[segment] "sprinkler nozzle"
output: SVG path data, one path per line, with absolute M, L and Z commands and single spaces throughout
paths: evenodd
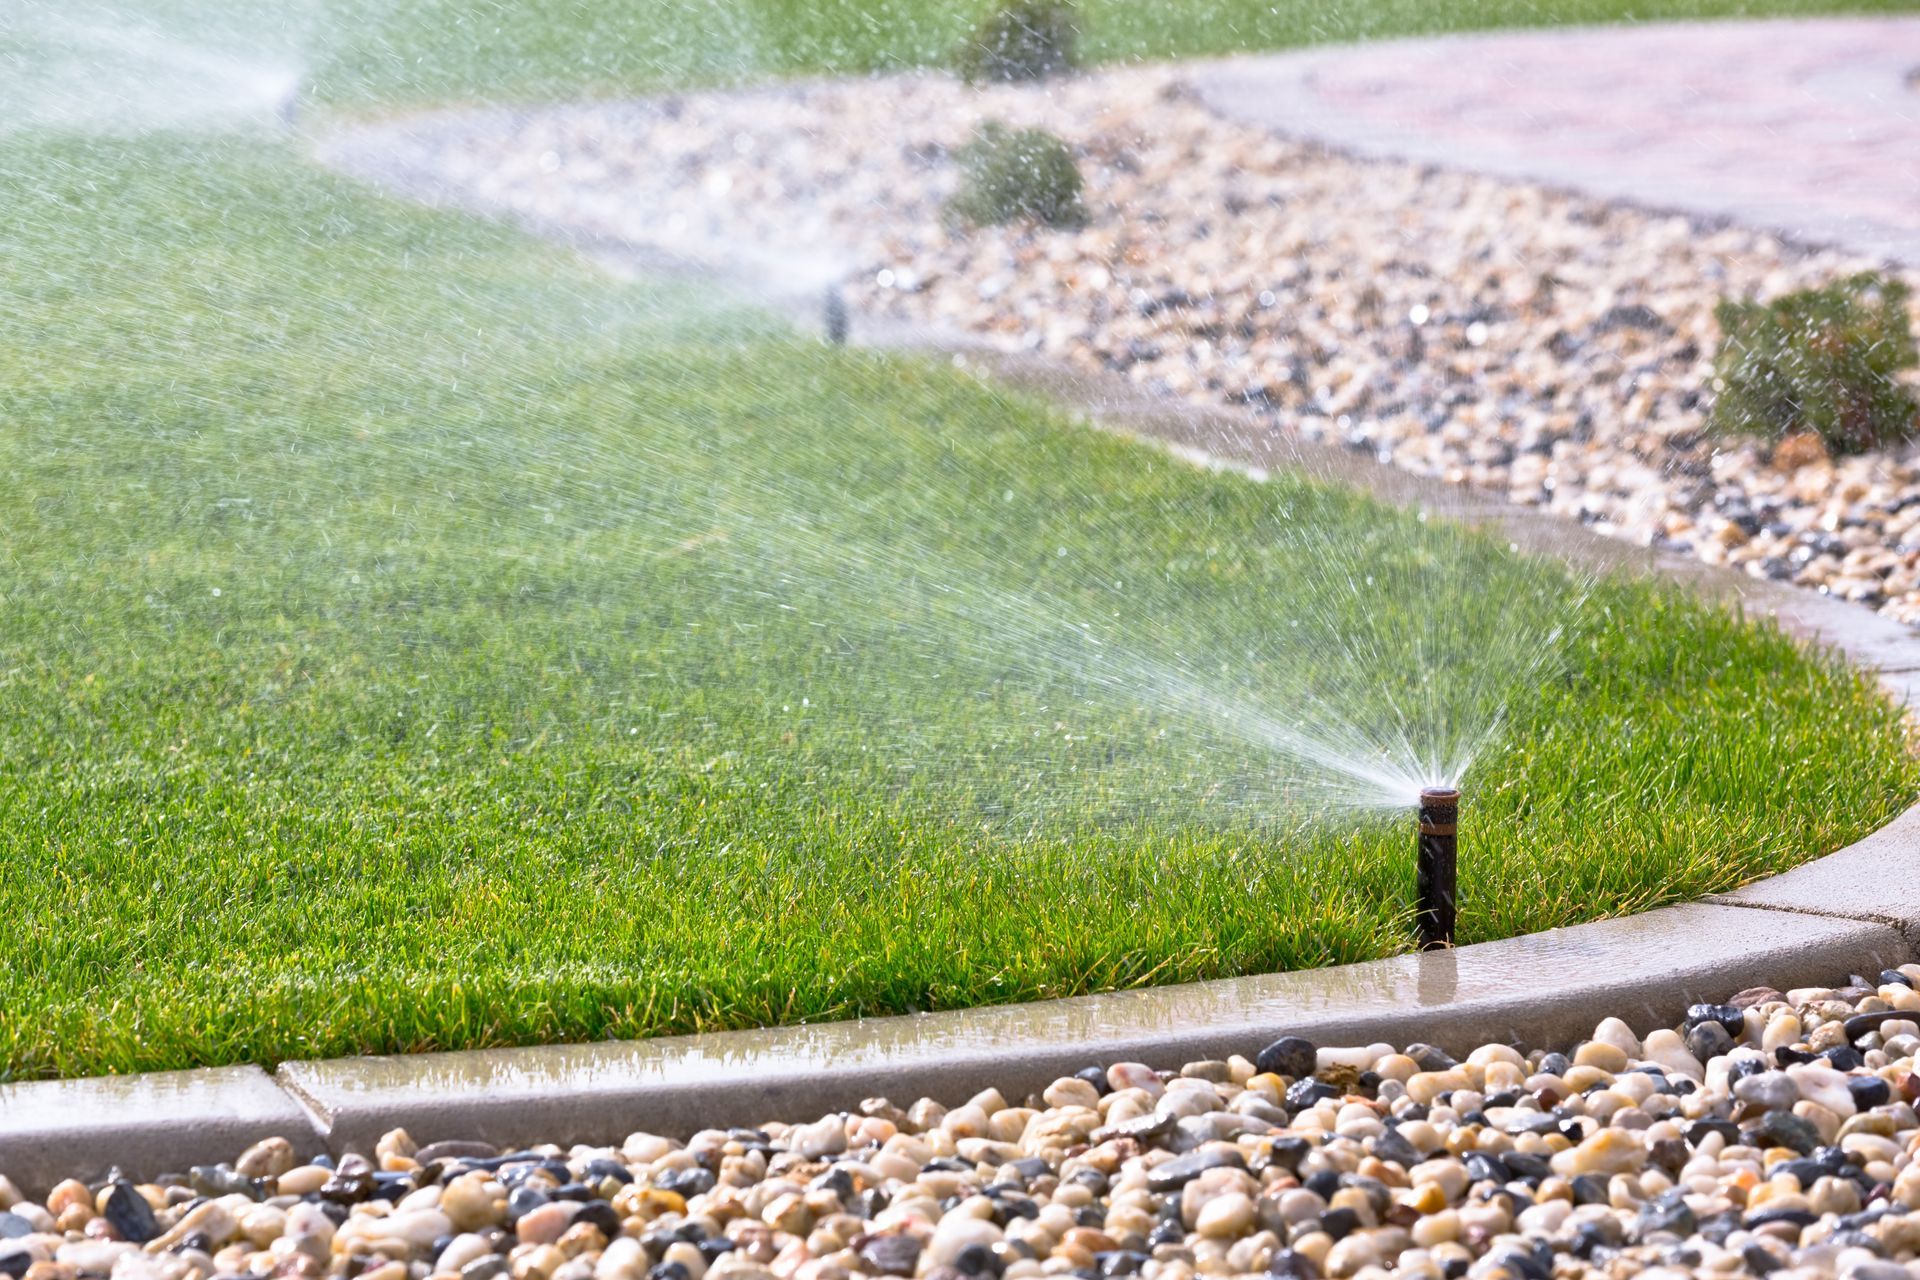
M 838 287 L 830 287 L 825 294 L 823 324 L 824 336 L 830 344 L 839 346 L 847 344 L 850 327 L 850 314 L 843 295 Z
M 1421 950 L 1445 949 L 1454 945 L 1457 896 L 1457 827 L 1460 792 L 1454 787 L 1431 787 L 1422 790 L 1419 798 L 1416 855 L 1416 926 Z

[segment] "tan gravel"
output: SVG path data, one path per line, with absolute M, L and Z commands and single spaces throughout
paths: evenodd
M 1431 1045 L 1316 1046 L 1296 1037 L 1171 1071 L 1136 1063 L 1095 1064 L 1024 1099 L 990 1089 L 962 1102 L 867 1100 L 855 1111 L 676 1138 L 638 1131 L 616 1145 L 500 1151 L 456 1138 L 424 1146 L 397 1129 L 369 1151 L 302 1165 L 280 1138 L 155 1182 L 67 1180 L 35 1202 L 0 1175 L 0 1274 L 25 1280 L 200 1280 L 249 1276 L 299 1280 L 836 1280 L 888 1276 L 943 1280 L 1271 1275 L 1363 1280 L 1742 1275 L 1898 1280 L 1920 1275 L 1919 965 L 1831 988 L 1753 989 L 1691 1008 L 1679 1027 L 1637 1028 L 1610 1016 L 1564 1054 L 1490 1042 L 1457 1059 Z
M 921 75 L 416 122 L 417 163 L 463 198 L 553 224 L 708 258 L 786 288 L 841 282 L 857 313 L 916 321 L 1084 366 L 1112 369 L 1168 395 L 1244 404 L 1269 431 L 1341 441 L 1413 471 L 1504 493 L 1633 542 L 1661 545 L 1867 603 L 1906 621 L 1920 620 L 1920 467 L 1911 448 L 1833 462 L 1816 447 L 1780 451 L 1704 434 L 1717 332 L 1711 308 L 1723 294 L 1768 296 L 1875 265 L 1835 252 L 1802 252 L 1765 233 L 1695 223 L 1524 185 L 1403 164 L 1356 161 L 1218 119 L 1191 98 L 1175 69 L 1145 67 L 1032 87 L 969 88 L 943 76 Z M 941 208 L 957 177 L 948 156 L 986 118 L 1049 127 L 1080 150 L 1092 221 L 1080 230 L 951 226 Z

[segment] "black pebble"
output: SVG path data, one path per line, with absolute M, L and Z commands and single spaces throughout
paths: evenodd
M 1092 1066 L 1083 1069 L 1075 1073 L 1075 1077 L 1093 1086 L 1097 1092 L 1103 1096 L 1111 1091 L 1107 1073 L 1103 1068 Z
M 1634 1227 L 1635 1235 L 1641 1238 L 1656 1232 L 1669 1232 L 1684 1237 L 1693 1233 L 1697 1225 L 1695 1216 L 1679 1191 L 1673 1191 L 1641 1204 Z
M 586 1223 L 598 1228 L 609 1241 L 616 1239 L 621 1233 L 622 1221 L 609 1202 L 597 1199 L 585 1203 L 572 1220 L 574 1224 Z
M 1745 1029 L 1745 1014 L 1739 1007 L 1729 1004 L 1698 1003 L 1688 1007 L 1682 1026 L 1689 1030 L 1704 1023 L 1715 1023 L 1722 1027 L 1729 1035 L 1737 1038 L 1743 1034 Z
M 1845 1019 L 1843 1028 L 1849 1043 L 1853 1043 L 1869 1032 L 1878 1030 L 1883 1023 L 1892 1020 L 1901 1020 L 1909 1018 L 1911 1014 L 1898 1010 L 1889 1010 L 1878 1012 L 1856 1014 Z
M 114 1183 L 103 1207 L 103 1214 L 125 1242 L 144 1244 L 156 1237 L 160 1232 L 153 1210 L 130 1183 L 120 1181 Z
M 1575 1206 L 1596 1205 L 1606 1205 L 1610 1203 L 1607 1182 L 1591 1173 L 1575 1176 L 1571 1184 Z
M 1851 1045 L 1835 1046 L 1822 1052 L 1819 1056 L 1827 1060 L 1835 1069 L 1844 1073 L 1865 1067 L 1865 1059 L 1861 1051 Z
M 1296 1081 L 1288 1087 L 1284 1096 L 1285 1103 L 1290 1110 L 1298 1111 L 1312 1107 L 1318 1100 L 1340 1097 L 1340 1091 L 1333 1086 L 1321 1082 L 1309 1075 Z
M 1415 1042 L 1406 1046 L 1405 1054 L 1412 1059 L 1422 1072 L 1433 1072 L 1446 1070 L 1458 1065 L 1457 1061 L 1443 1050 L 1433 1045 L 1422 1042 Z
M 1469 1181 L 1474 1183 L 1490 1181 L 1502 1185 L 1511 1180 L 1511 1174 L 1500 1156 L 1483 1152 L 1469 1153 L 1464 1162 Z
M 1422 1162 L 1423 1156 L 1411 1143 L 1395 1129 L 1390 1128 L 1370 1143 L 1372 1153 L 1376 1158 L 1409 1169 Z
M 1320 1215 L 1319 1222 L 1322 1229 L 1333 1239 L 1337 1241 L 1350 1234 L 1360 1226 L 1360 1220 L 1356 1211 L 1350 1208 L 1341 1207 L 1328 1210 Z
M 1079 1168 L 1069 1177 L 1068 1181 L 1085 1187 L 1097 1197 L 1109 1194 L 1109 1180 L 1106 1175 L 1094 1168 Z
M 630 1170 L 618 1161 L 602 1157 L 590 1161 L 585 1168 L 584 1176 L 598 1182 L 610 1178 L 622 1184 L 629 1184 L 634 1180 Z
M 1747 1140 L 1748 1145 L 1787 1147 L 1802 1155 L 1811 1154 L 1819 1144 L 1818 1132 L 1811 1123 L 1789 1112 L 1781 1111 L 1769 1111 L 1751 1130 Z
M 1915 984 L 1911 978 L 1897 970 L 1891 969 L 1882 970 L 1878 977 L 1880 985 L 1903 985 L 1912 988 Z
M 1497 1261 L 1502 1264 L 1510 1271 L 1526 1280 L 1551 1280 L 1551 1269 L 1550 1264 L 1544 1266 L 1534 1254 L 1520 1250 L 1513 1250 L 1499 1255 Z
M 1296 1173 L 1302 1160 L 1314 1147 L 1304 1139 L 1294 1136 L 1284 1136 L 1273 1139 L 1264 1162 L 1256 1172 L 1272 1166 Z
M 685 1169 L 666 1171 L 655 1178 L 655 1185 L 663 1190 L 671 1191 L 687 1198 L 712 1190 L 716 1183 L 715 1175 L 709 1170 L 697 1166 Z
M 418 1188 L 414 1174 L 410 1172 L 380 1172 L 372 1175 L 372 1189 L 369 1198 L 397 1201 Z
M 998 1277 L 1004 1268 L 1004 1263 L 990 1246 L 976 1242 L 963 1247 L 954 1257 L 953 1268 L 965 1275 L 979 1277 Z
M 1706 1021 L 1688 1029 L 1684 1036 L 1687 1049 L 1703 1062 L 1725 1054 L 1733 1048 L 1735 1039 L 1718 1021 Z
M 541 1190 L 524 1186 L 514 1190 L 509 1196 L 506 1207 L 506 1218 L 509 1225 L 517 1224 L 518 1220 L 528 1213 L 549 1203 L 549 1197 Z
M 1298 1080 L 1312 1075 L 1316 1067 L 1317 1051 L 1312 1042 L 1298 1036 L 1284 1036 L 1261 1049 L 1255 1060 L 1256 1071 L 1270 1073 Z
M 846 1169 L 836 1166 L 814 1178 L 808 1185 L 809 1191 L 822 1191 L 829 1192 L 844 1202 L 854 1191 L 853 1179 Z
M 1268 1266 L 1268 1274 L 1286 1280 L 1319 1280 L 1320 1274 L 1319 1268 L 1310 1257 L 1289 1248 L 1279 1248 L 1272 1253 Z
M 1551 1174 L 1551 1165 L 1546 1157 L 1514 1151 L 1501 1154 L 1501 1160 L 1514 1177 L 1536 1187 Z
M 1890 1100 L 1891 1091 L 1887 1081 L 1877 1076 L 1851 1077 L 1848 1082 L 1848 1088 L 1857 1108 L 1864 1110 L 1883 1105 Z

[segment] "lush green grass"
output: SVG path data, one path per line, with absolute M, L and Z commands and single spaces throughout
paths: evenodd
M 327 101 L 563 95 L 705 80 L 943 65 L 993 0 L 423 0 L 397 5 L 387 0 L 333 0 L 314 40 L 316 92 Z M 1502 27 L 1688 18 L 1908 10 L 1905 0 L 1415 0 L 1082 0 L 1085 56 L 1100 60 L 1182 57 L 1317 43 Z
M 1283 805 L 1293 766 L 1214 713 L 1293 708 L 1309 685 L 1355 714 L 1429 692 L 1418 646 L 1439 643 L 1455 710 L 1489 719 L 1498 678 L 1537 650 L 1555 657 L 1512 688 L 1506 730 L 1472 773 L 1463 935 L 1485 939 L 1723 888 L 1858 836 L 1902 805 L 1920 781 L 1895 716 L 1860 679 L 1762 629 L 1635 585 L 1581 586 L 1452 529 L 1289 480 L 1263 486 L 1189 471 L 927 363 L 821 350 L 688 289 L 611 285 L 557 252 L 472 221 L 401 209 L 340 188 L 267 137 L 110 141 L 13 134 L 0 147 L 0 683 L 0 1078 L 705 1028 L 1012 999 L 1364 958 L 1403 948 L 1408 877 L 1403 817 L 1310 819 Z M 349 0 L 291 8 L 245 0 L 145 0 L 160 29 L 306 65 L 313 97 L 344 110 L 425 98 L 525 98 L 940 60 L 983 6 L 933 3 Z M 1087 47 L 1097 57 L 1157 56 L 1481 25 L 1623 18 L 1621 3 L 1087 3 Z M 50 4 L 0 32 L 0 71 L 30 71 L 68 15 Z M 1637 17 L 1875 7 L 1662 1 Z M 1432 628 L 1417 608 L 1452 595 L 1474 604 Z M 1196 682 L 1229 704 L 1193 713 Z
M 1514 689 L 1507 734 L 1474 770 L 1463 931 L 1471 941 L 1728 887 L 1860 835 L 1901 806 L 1917 783 L 1895 714 L 1859 679 L 1762 629 L 1634 585 L 1604 585 L 1576 612 L 1565 577 L 1442 525 L 1286 479 L 1264 486 L 1177 466 L 925 362 L 824 350 L 658 286 L 621 287 L 494 226 L 382 204 L 317 175 L 274 143 L 13 139 L 0 153 L 9 268 L 0 287 L 0 972 L 0 1072 L 10 1077 L 683 1030 L 958 1005 L 1358 959 L 1403 948 L 1408 878 L 1404 817 L 1314 824 L 1275 809 L 1276 757 L 1182 714 L 1166 693 L 1108 680 L 1078 626 L 1138 656 L 1131 674 L 1181 667 L 1254 706 L 1342 670 L 1327 646 L 1357 634 L 1381 645 L 1380 693 L 1419 694 L 1423 600 L 1470 600 L 1445 648 L 1465 660 L 1496 600 L 1516 643 L 1569 624 L 1563 659 Z M 1344 566 L 1376 575 L 1372 591 L 1345 585 Z
M 813 73 L 879 71 L 917 65 L 942 65 L 995 0 L 152 0 L 79 8 L 54 0 L 14 0 L 14 15 L 0 14 L 0 67 L 7 65 L 9 17 L 16 15 L 29 41 L 79 23 L 112 23 L 120 12 L 150 17 L 162 32 L 210 42 L 243 55 L 269 53 L 306 68 L 309 96 L 331 107 L 355 109 L 378 103 L 484 99 L 541 99 Z M 1309 44 L 1493 28 L 1645 20 L 1908 11 L 1911 0 L 1387 0 L 1081 0 L 1084 56 L 1097 60 L 1184 57 Z M 100 56 L 97 42 L 82 40 L 88 57 Z

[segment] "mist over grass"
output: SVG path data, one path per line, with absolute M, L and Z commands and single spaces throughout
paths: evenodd
M 1130 698 L 1081 647 L 1096 639 L 1259 706 L 1289 690 L 1291 661 L 1419 690 L 1430 673 L 1390 652 L 1437 597 L 1492 610 L 1516 645 L 1558 636 L 1536 679 L 1487 693 L 1506 723 L 1470 772 L 1462 938 L 1479 941 L 1725 888 L 1853 840 L 1902 807 L 1920 779 L 1896 714 L 1861 678 L 1763 628 L 1642 585 L 1580 583 L 1442 523 L 1285 477 L 1265 485 L 1188 468 L 925 361 L 819 348 L 697 290 L 606 282 L 570 256 L 482 222 L 395 206 L 318 174 L 271 140 L 51 136 L 0 145 L 10 269 L 0 288 L 0 885 L 0 1075 L 8 1078 L 668 1032 L 975 1004 L 1370 958 L 1406 947 L 1410 836 L 1403 820 L 1282 805 L 1287 762 L 1239 729 L 1208 736 L 1155 685 Z M 1332 635 L 1383 636 L 1384 660 L 1357 666 L 1323 642 Z M 1308 552 L 1381 580 L 1338 593 Z
M 91 93 L 128 97 L 167 78 L 130 70 L 114 44 L 133 41 L 163 60 L 170 40 L 194 46 L 170 51 L 176 56 L 236 56 L 304 72 L 307 96 L 324 107 L 351 110 L 424 102 L 543 101 L 819 74 L 861 74 L 949 64 L 954 50 L 996 0 L 372 0 L 16 0 L 0 13 L 0 109 L 16 103 L 63 69 L 95 72 Z M 1089 61 L 1164 60 L 1317 44 L 1491 29 L 1686 19 L 1908 12 L 1908 0 L 1288 0 L 1080 0 L 1083 54 Z M 103 66 L 117 83 L 98 83 Z
M 945 64 L 994 0 L 569 0 L 423 0 L 398 6 L 386 0 L 334 0 L 321 6 L 325 34 L 315 64 L 315 87 L 321 100 L 343 105 L 367 101 L 547 99 L 817 73 L 861 73 Z M 1497 28 L 1724 17 L 1798 16 L 1844 12 L 1906 12 L 1903 0 L 1370 0 L 1081 0 L 1083 54 L 1091 61 L 1184 58 L 1304 45 Z

